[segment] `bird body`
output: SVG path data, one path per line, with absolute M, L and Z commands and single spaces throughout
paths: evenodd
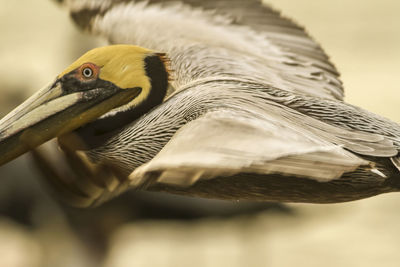
M 121 44 L 91 50 L 60 74 L 50 88 L 59 88 L 43 102 L 55 101 L 53 97 L 89 96 L 99 96 L 78 110 L 78 100 L 52 111 L 63 120 L 56 123 L 44 117 L 46 128 L 54 123 L 61 126 L 42 135 L 40 140 L 17 149 L 16 142 L 32 132 L 31 128 L 41 122 L 33 121 L 27 129 L 13 126 L 15 115 L 4 118 L 0 127 L 12 130 L 0 130 L 0 154 L 4 152 L 4 162 L 56 135 L 71 165 L 86 170 L 78 178 L 65 182 L 46 162 L 42 155 L 34 152 L 36 161 L 50 181 L 68 201 L 80 206 L 95 205 L 130 188 L 160 191 L 211 198 L 323 203 L 348 201 L 399 190 L 400 168 L 398 153 L 400 148 L 400 125 L 384 118 L 343 102 L 343 91 L 338 72 L 318 44 L 311 39 L 304 30 L 272 9 L 256 1 L 206 1 L 186 0 L 180 3 L 173 1 L 70 1 L 66 2 L 73 18 L 79 26 L 92 33 L 107 37 L 110 43 Z M 70 108 L 81 112 L 74 115 L 62 115 Z

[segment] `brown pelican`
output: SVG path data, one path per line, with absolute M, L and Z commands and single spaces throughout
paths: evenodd
M 36 162 L 61 197 L 76 206 L 93 206 L 128 189 L 159 191 L 210 198 L 323 203 L 350 201 L 400 189 L 400 125 L 389 120 L 344 102 L 342 84 L 335 68 L 319 45 L 300 27 L 271 8 L 255 0 L 208 1 L 190 0 L 179 1 L 69 0 L 64 3 L 76 23 L 84 30 L 107 38 L 112 45 L 91 50 L 72 64 L 52 82 L 0 121 L 0 164 L 4 164 L 29 150 L 33 150 Z M 66 178 L 45 156 L 33 149 L 54 137 L 58 138 L 59 144 L 76 176 Z

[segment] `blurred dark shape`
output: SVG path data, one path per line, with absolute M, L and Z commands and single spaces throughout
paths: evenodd
M 34 224 L 33 219 L 33 215 L 36 205 L 43 200 L 46 196 L 45 192 L 38 183 L 38 177 L 34 172 L 30 172 L 28 168 L 26 168 L 27 158 L 24 156 L 1 167 L 0 192 L 0 215 L 11 218 L 13 220 L 21 224 L 32 227 Z
M 1 167 L 2 176 L 0 182 L 0 215 L 11 219 L 33 230 L 46 227 L 53 222 L 57 223 L 60 219 L 70 227 L 83 244 L 97 255 L 102 255 L 107 250 L 110 236 L 122 226 L 136 221 L 151 220 L 175 220 L 191 222 L 208 218 L 230 219 L 239 216 L 254 216 L 260 213 L 283 214 L 294 215 L 293 211 L 284 204 L 276 203 L 250 202 L 241 201 L 235 202 L 185 197 L 160 193 L 129 191 L 114 199 L 98 207 L 89 209 L 81 209 L 68 206 L 48 196 L 50 190 L 36 171 L 30 158 L 25 156 Z
M 73 208 L 63 205 L 63 210 L 66 214 L 71 225 L 77 232 L 82 237 L 93 246 L 105 251 L 108 239 L 113 232 L 122 226 L 130 222 L 149 220 L 176 220 L 189 222 L 208 218 L 213 218 L 228 219 L 239 216 L 252 216 L 264 212 L 278 213 L 292 215 L 293 211 L 283 204 L 277 203 L 270 203 L 234 202 L 193 198 L 160 193 L 142 192 L 135 192 L 129 191 L 97 208 L 85 209 Z

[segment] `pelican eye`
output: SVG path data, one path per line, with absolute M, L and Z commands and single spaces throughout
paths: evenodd
M 93 75 L 93 70 L 89 67 L 87 67 L 82 70 L 82 75 L 86 78 L 91 78 Z

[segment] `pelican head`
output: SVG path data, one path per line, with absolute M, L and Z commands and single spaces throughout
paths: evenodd
M 3 118 L 0 122 L 0 166 L 33 148 L 55 137 L 59 137 L 76 130 L 85 138 L 93 134 L 101 135 L 114 130 L 135 119 L 139 113 L 143 113 L 162 102 L 168 86 L 168 71 L 166 65 L 165 55 L 139 47 L 130 45 L 114 45 L 93 49 L 86 53 L 68 67 L 48 86 L 40 90 Z M 88 124 L 92 127 L 85 128 Z M 94 144 L 89 142 L 89 146 Z

